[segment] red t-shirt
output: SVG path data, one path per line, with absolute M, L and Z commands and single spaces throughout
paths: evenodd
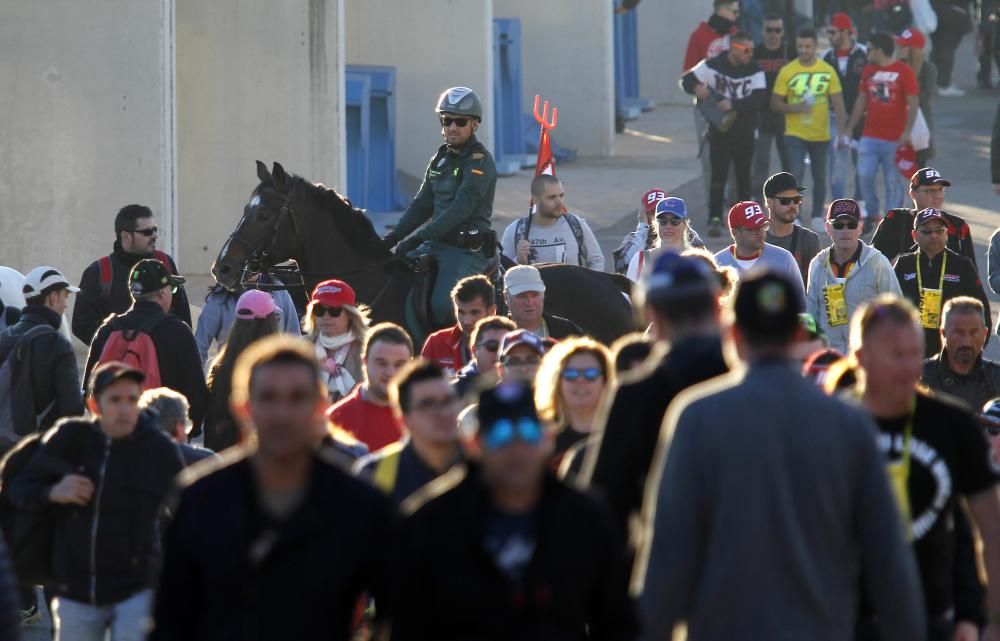
M 453 375 L 467 363 L 467 357 L 463 347 L 464 337 L 459 325 L 437 331 L 428 336 L 421 351 L 421 356 L 436 363 L 440 367 L 447 371 L 448 375 Z
M 353 391 L 327 410 L 327 419 L 349 432 L 368 447 L 369 451 L 373 452 L 397 441 L 402 437 L 403 429 L 389 407 L 375 404 L 364 399 L 362 395 L 362 385 L 357 385 Z
M 909 65 L 898 60 L 885 67 L 869 64 L 864 67 L 858 90 L 867 96 L 867 108 L 863 136 L 889 141 L 897 141 L 904 133 L 907 116 L 907 97 L 912 96 L 919 96 L 919 88 L 915 75 Z

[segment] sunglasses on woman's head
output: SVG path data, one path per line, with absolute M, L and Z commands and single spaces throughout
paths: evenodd
M 499 340 L 489 340 L 478 343 L 477 347 L 483 348 L 489 352 L 497 352 L 499 348 Z
M 343 307 L 328 307 L 321 305 L 315 304 L 312 311 L 315 317 L 321 317 L 329 313 L 331 317 L 336 318 L 340 316 L 343 310 Z
M 582 378 L 589 382 L 593 382 L 602 376 L 602 372 L 600 368 L 596 367 L 589 367 L 585 368 L 568 368 L 563 371 L 561 375 L 563 380 L 569 382 L 573 382 Z

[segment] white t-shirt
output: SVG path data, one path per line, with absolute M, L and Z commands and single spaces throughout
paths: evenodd
M 558 263 L 579 264 L 579 247 L 570 225 L 563 215 L 553 225 L 538 225 L 536 216 L 530 229 L 528 238 L 533 250 L 532 263 Z M 586 221 L 578 215 L 586 249 L 586 267 L 599 271 L 604 271 L 604 255 L 594 235 Z M 505 230 L 501 241 L 504 255 L 516 262 L 517 258 L 515 236 L 519 220 L 515 220 Z

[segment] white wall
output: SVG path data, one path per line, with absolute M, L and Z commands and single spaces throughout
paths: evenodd
M 613 19 L 611 3 L 605 0 L 494 0 L 494 16 L 504 18 L 521 18 L 522 54 L 525 112 L 531 111 L 534 95 L 539 94 L 559 109 L 558 127 L 552 135 L 557 144 L 576 149 L 585 156 L 611 156 L 614 152 L 614 58 Z M 660 0 L 646 0 L 652 4 L 667 4 Z
M 483 102 L 484 120 L 476 136 L 489 148 L 493 147 L 492 117 L 493 111 L 492 0 L 420 0 L 416 2 L 401 2 L 397 0 L 345 0 L 346 60 L 348 64 L 388 65 L 396 67 L 396 150 L 397 168 L 411 177 L 422 179 L 429 160 L 442 141 L 434 110 L 439 93 L 452 86 L 467 86 L 473 89 Z
M 278 161 L 290 172 L 342 189 L 346 188 L 345 169 L 343 95 L 344 77 L 343 0 L 306 0 L 299 2 L 264 0 L 177 0 L 177 52 L 178 204 L 181 246 L 179 260 L 184 271 L 206 273 L 225 239 L 238 222 L 250 192 L 257 183 L 254 160 Z
M 170 247 L 173 221 L 162 215 L 165 139 L 169 135 L 162 97 L 164 78 L 163 7 L 160 0 L 46 0 L 42 2 L 0 1 L 0 262 L 25 272 L 41 263 L 55 265 L 76 282 L 87 263 L 110 251 L 114 240 L 113 219 L 119 207 L 132 202 L 147 204 L 160 216 L 161 246 Z
M 678 85 L 689 37 L 699 23 L 707 19 L 712 13 L 712 3 L 708 0 L 695 0 L 691 2 L 641 2 L 637 8 L 639 48 L 639 87 L 641 96 L 668 102 L 692 102 Z

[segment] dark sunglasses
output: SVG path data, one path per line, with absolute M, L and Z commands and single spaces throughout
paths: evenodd
M 792 204 L 800 205 L 803 201 L 803 196 L 795 196 L 793 197 L 776 197 L 775 199 L 783 206 L 788 206 Z
M 343 307 L 328 307 L 317 304 L 313 306 L 313 315 L 317 317 L 321 317 L 329 313 L 331 317 L 336 318 L 340 316 L 343 311 Z
M 840 230 L 847 229 L 854 230 L 858 228 L 859 223 L 855 221 L 847 222 L 842 222 L 839 221 L 831 223 L 832 228 L 836 230 Z
M 448 127 L 453 123 L 459 127 L 459 128 L 463 128 L 467 126 L 471 118 L 463 118 L 465 117 L 455 118 L 440 116 L 440 122 L 443 127 Z
M 682 225 L 685 221 L 681 219 L 673 216 L 663 216 L 656 218 L 657 222 L 662 225 L 668 225 L 676 227 Z
M 488 450 L 496 450 L 508 446 L 516 437 L 530 445 L 536 445 L 541 442 L 543 435 L 541 426 L 537 420 L 523 416 L 515 421 L 506 418 L 500 419 L 493 423 L 482 440 L 483 447 Z
M 784 28 L 780 27 L 776 28 L 770 27 L 766 27 L 764 32 L 771 33 L 782 33 Z
M 585 368 L 568 368 L 563 371 L 561 375 L 563 380 L 569 382 L 573 382 L 578 380 L 582 377 L 585 381 L 594 382 L 603 376 L 601 369 L 597 367 L 589 367 Z
M 477 347 L 483 348 L 487 351 L 493 353 L 497 352 L 500 344 L 498 340 L 488 340 L 478 344 Z
M 947 227 L 942 227 L 940 228 L 922 228 L 917 231 L 922 235 L 926 235 L 927 236 L 932 235 L 947 234 Z
M 130 233 L 136 234 L 140 234 L 146 237 L 150 237 L 158 233 L 158 226 L 153 226 L 148 228 L 142 229 L 131 230 Z
M 516 358 L 507 358 L 502 360 L 503 365 L 508 368 L 536 367 L 540 365 L 541 360 L 538 358 L 532 358 L 530 357 L 523 360 Z

